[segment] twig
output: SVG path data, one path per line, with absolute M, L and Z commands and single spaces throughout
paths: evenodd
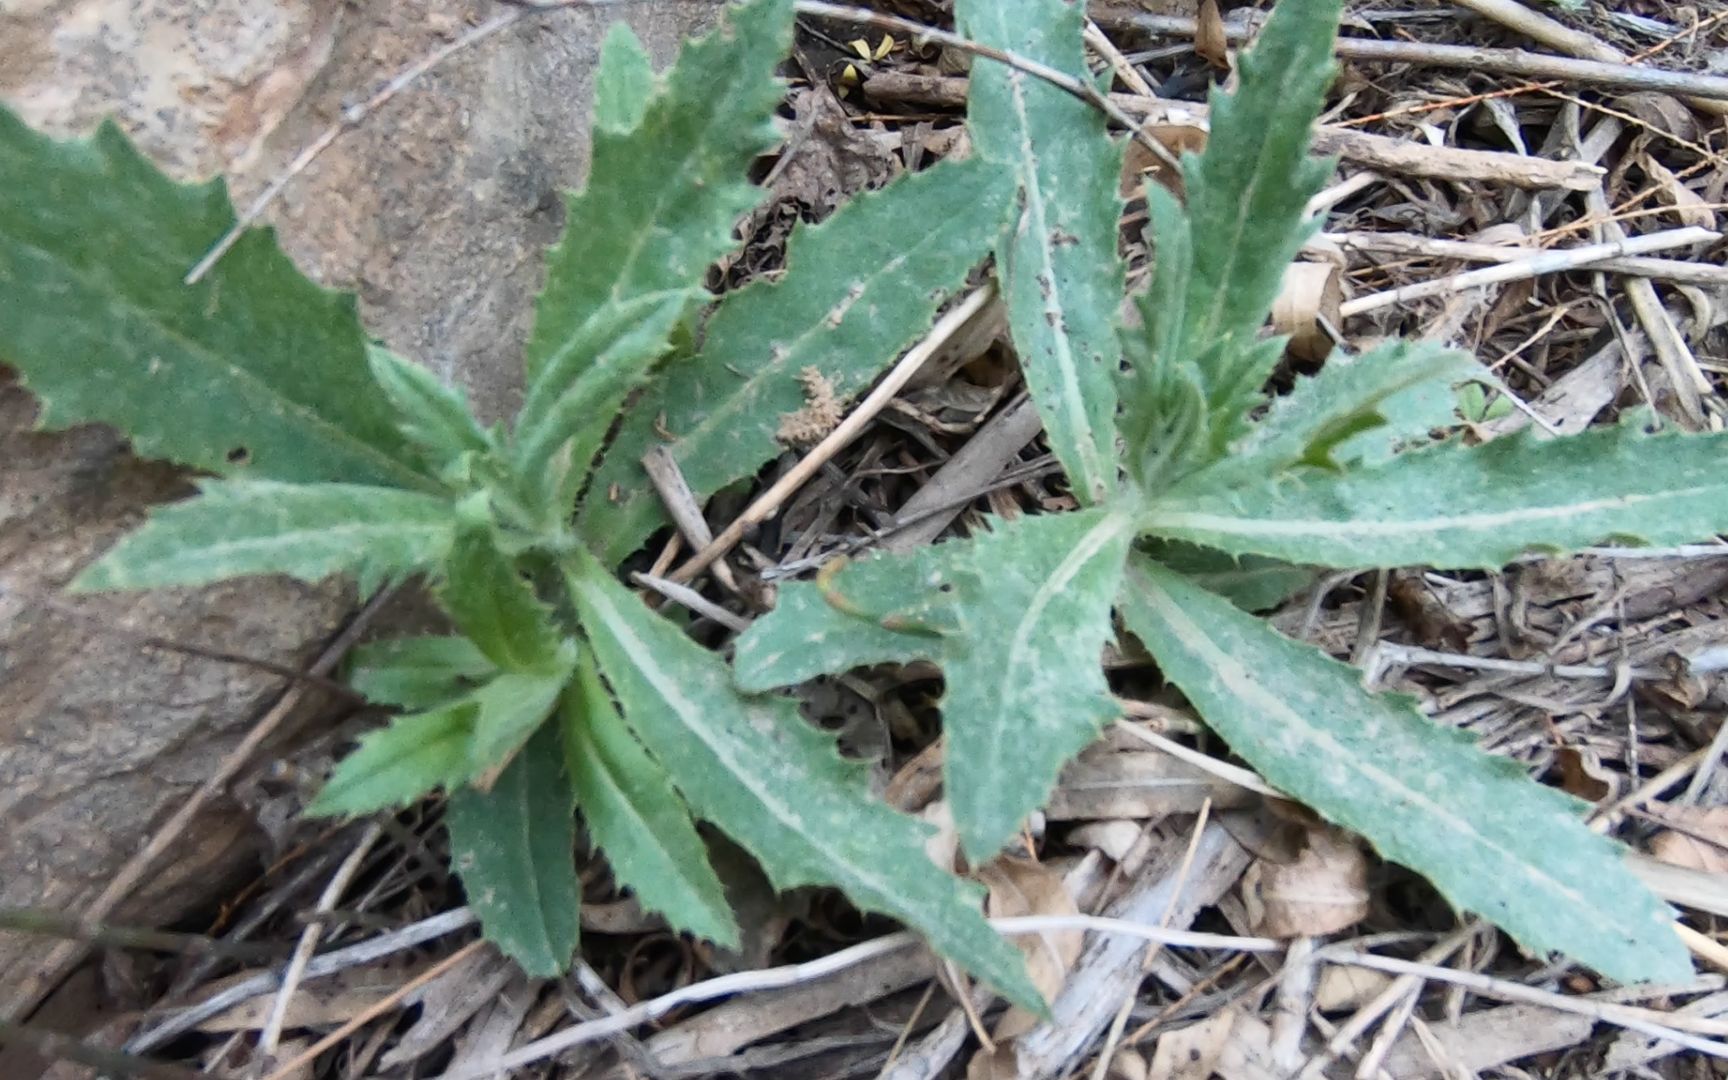
M 80 939 L 93 946 L 135 949 L 188 956 L 212 956 L 250 962 L 265 962 L 275 958 L 280 952 L 269 945 L 232 942 L 197 934 L 88 922 L 58 912 L 32 908 L 0 908 L 0 929 L 8 932 Z
M 1627 63 L 1627 55 L 1587 33 L 1575 30 L 1558 21 L 1511 0 L 1455 0 L 1458 4 L 1527 36 L 1547 46 L 1572 55 L 1606 63 Z M 1695 109 L 1718 116 L 1728 116 L 1728 101 L 1688 96 L 1687 101 Z
M 1635 667 L 1552 664 L 1450 653 L 1385 641 L 1376 643 L 1370 650 L 1365 666 L 1372 671 L 1381 670 L 1387 665 L 1434 665 L 1457 668 L 1556 678 L 1591 679 L 1615 679 L 1624 674 L 1634 679 L 1658 681 L 1671 678 L 1671 673 L 1656 667 Z
M 1591 267 L 1594 263 L 1606 259 L 1673 249 L 1718 239 L 1720 234 L 1697 225 L 1683 228 L 1580 247 L 1539 252 L 1525 258 L 1363 296 L 1343 304 L 1339 310 L 1345 318 L 1384 307 L 1484 286 L 1528 279 L 1541 275 Z
M 857 407 L 829 435 L 756 500 L 718 536 L 668 577 L 674 583 L 687 583 L 737 544 L 748 530 L 772 517 L 792 494 L 857 436 L 949 338 L 987 306 L 995 291 L 991 285 L 976 290 L 938 320 L 931 332 L 908 352 Z
M 714 603 L 689 586 L 646 573 L 632 573 L 632 580 L 639 585 L 648 588 L 702 616 L 706 617 L 737 633 L 742 633 L 751 626 L 751 621 Z
M 1588 1016 L 1598 1020 L 1680 1043 L 1688 1048 L 1717 1057 L 1728 1057 L 1728 1043 L 1699 1039 L 1686 1032 L 1728 1037 L 1728 1021 L 1568 996 L 1477 973 L 1356 951 L 1346 944 L 1317 951 L 1316 959 L 1402 975 L 1408 974 L 1461 987 L 1498 1000 L 1541 1005 L 1558 1011 Z
M 86 922 L 102 922 L 133 892 L 204 807 L 228 783 L 293 712 L 304 695 L 307 684 L 301 680 L 292 684 L 183 804 L 119 870 L 80 916 Z M 4 1014 L 15 1018 L 26 1015 L 46 991 L 89 952 L 88 943 L 81 941 L 60 942 L 41 964 L 32 969 L 9 1000 Z M 322 677 L 334 670 L 394 590 L 380 591 L 330 643 L 309 668 L 309 674 Z
M 1508 244 L 1494 244 L 1427 237 L 1409 233 L 1360 232 L 1322 233 L 1323 239 L 1337 244 L 1347 250 L 1429 258 L 1453 259 L 1482 263 L 1508 263 L 1527 258 L 1538 249 Z M 1589 269 L 1688 284 L 1718 287 L 1728 286 L 1728 267 L 1682 260 L 1635 256 L 1625 256 L 1595 262 Z
M 360 943 L 312 958 L 306 966 L 305 978 L 322 977 L 379 960 L 465 928 L 478 920 L 472 911 L 465 907 L 439 914 Z M 131 1052 L 142 1052 L 193 1029 L 208 1018 L 218 1015 L 239 1004 L 275 990 L 280 984 L 280 977 L 272 971 L 248 978 L 174 1014 L 155 1028 L 141 1032 L 128 1041 L 125 1048 Z
M 809 983 L 921 942 L 918 936 L 907 931 L 870 940 L 810 962 L 720 976 L 693 984 L 637 1004 L 617 1014 L 580 1024 L 530 1043 L 490 1061 L 475 1062 L 442 1075 L 436 1080 L 475 1080 L 518 1069 L 611 1034 L 652 1021 L 677 1008 L 742 993 L 785 988 Z M 1096 916 L 1024 916 L 989 920 L 1002 933 L 1014 935 L 1066 930 L 1082 930 L 1122 934 L 1170 946 L 1260 952 L 1279 952 L 1284 946 L 1276 940 L 1163 929 L 1129 921 Z
M 471 942 L 405 983 L 390 994 L 366 1007 L 353 1017 L 285 1063 L 267 1076 L 264 1080 L 286 1080 L 327 1050 L 336 1045 L 374 1018 L 393 1008 L 416 990 L 440 976 L 486 946 L 484 939 Z
M 127 1053 L 114 1051 L 73 1037 L 60 1032 L 50 1031 L 31 1025 L 0 1020 L 0 1046 L 20 1045 L 29 1047 L 39 1056 L 50 1061 L 65 1060 L 88 1066 L 104 1075 L 145 1077 L 149 1080 L 204 1080 L 204 1074 L 190 1068 L 143 1058 Z
M 1358 131 L 1344 126 L 1321 124 L 1314 128 L 1314 148 L 1317 153 L 1335 155 L 1385 173 L 1465 182 L 1480 181 L 1531 189 L 1590 190 L 1600 185 L 1605 169 L 1576 161 L 1556 161 L 1504 152 L 1437 146 Z M 866 77 L 861 87 L 865 94 L 883 100 L 955 105 L 965 100 L 969 81 L 964 77 L 942 77 L 883 72 Z M 1210 113 L 1205 105 L 1116 93 L 1108 98 L 1136 121 L 1204 125 Z
M 1285 796 L 1251 771 L 1210 756 L 1169 739 L 1140 725 L 1123 722 L 1117 724 L 1117 728 L 1169 755 L 1239 787 L 1267 796 L 1281 799 Z
M 334 873 L 316 903 L 313 919 L 305 926 L 287 967 L 258 1042 L 255 1072 L 260 1074 L 275 1054 L 287 1016 L 288 1007 L 304 976 L 308 964 L 325 928 L 325 918 L 338 902 L 362 864 L 365 857 L 382 832 L 382 827 L 375 822 L 368 826 L 351 851 Z
M 1589 85 L 1631 90 L 1644 90 L 1728 100 L 1728 77 L 1645 67 L 1624 58 L 1615 60 L 1560 57 L 1515 49 L 1488 48 L 1342 36 L 1335 40 L 1334 52 L 1339 58 L 1382 63 L 1405 63 L 1545 80 L 1551 79 L 1574 85 Z M 1112 29 L 1130 29 L 1157 34 L 1193 36 L 1197 22 L 1194 18 L 1152 14 L 1125 9 L 1093 7 L 1092 15 L 1098 24 Z M 1225 22 L 1225 38 L 1233 43 L 1247 40 L 1256 32 L 1252 21 L 1232 17 Z

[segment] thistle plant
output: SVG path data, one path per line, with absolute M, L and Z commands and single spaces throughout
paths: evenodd
M 792 0 L 746 0 L 662 76 L 622 25 L 606 37 L 597 81 L 591 179 L 569 202 L 526 350 L 524 406 L 509 425 L 481 425 L 456 390 L 366 338 L 352 300 L 300 277 L 265 230 L 251 231 L 194 287 L 180 277 L 234 220 L 222 185 L 176 186 L 108 126 L 86 141 L 53 142 L 0 113 L 0 352 L 41 399 L 43 427 L 112 423 L 143 453 L 206 473 L 196 497 L 163 508 L 74 581 L 77 590 L 188 586 L 251 574 L 353 578 L 363 593 L 420 575 L 456 632 L 369 644 L 353 657 L 353 687 L 398 714 L 343 760 L 310 809 L 325 816 L 386 812 L 442 788 L 453 863 L 488 936 L 535 976 L 562 972 L 578 947 L 577 814 L 620 882 L 675 928 L 730 946 L 739 939 L 698 820 L 748 849 L 776 886 L 835 885 L 861 908 L 894 916 L 1022 1006 L 1040 1003 L 1015 951 L 980 916 L 979 889 L 927 861 L 924 826 L 871 798 L 862 772 L 773 689 L 861 664 L 932 659 L 945 671 L 946 789 L 965 853 L 975 866 L 993 856 L 1048 794 L 1060 767 L 1118 714 L 1099 660 L 1120 619 L 1214 731 L 1278 788 L 1361 835 L 1533 949 L 1564 951 L 1619 979 L 1667 978 L 1687 966 L 1666 910 L 1625 871 L 1616 846 L 1582 826 L 1578 804 L 1422 717 L 1408 698 L 1368 692 L 1356 670 L 1283 637 L 1231 599 L 1236 577 L 1286 580 L 1305 567 L 1495 567 L 1529 550 L 1563 551 L 1599 540 L 1682 542 L 1728 527 L 1721 437 L 1660 434 L 1646 417 L 1563 440 L 1423 443 L 1434 418 L 1398 403 L 1488 377 L 1465 354 L 1399 342 L 1329 365 L 1276 400 L 1263 391 L 1284 346 L 1261 331 L 1284 267 L 1314 227 L 1302 209 L 1331 167 L 1308 156 L 1309 131 L 1329 83 L 1338 0 L 1283 0 L 1242 68 L 1238 93 L 1214 98 L 1209 146 L 1183 163 L 1186 205 L 1156 186 L 1146 192 L 1156 266 L 1132 327 L 1118 324 L 1126 275 L 1117 248 L 1121 148 L 1089 105 L 1016 69 L 979 61 L 971 85 L 972 155 L 905 176 L 791 236 L 785 275 L 713 300 L 701 283 L 763 191 L 745 180 L 751 160 L 774 148 L 775 64 L 790 44 Z M 699 498 L 750 478 L 780 452 L 779 419 L 803 406 L 807 368 L 845 398 L 868 386 L 991 254 L 1026 380 L 1080 509 L 1013 520 L 908 555 L 866 557 L 780 589 L 777 608 L 736 640 L 735 668 L 620 584 L 615 568 L 666 521 L 640 460 L 663 446 Z M 961 31 L 1084 78 L 1079 8 L 1059 0 L 956 0 Z

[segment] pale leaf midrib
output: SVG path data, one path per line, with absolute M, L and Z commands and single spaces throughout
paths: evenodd
M 1175 633 L 1205 658 L 1208 667 L 1237 697 L 1262 709 L 1267 723 L 1278 717 L 1288 730 L 1306 732 L 1310 744 L 1327 750 L 1334 760 L 1349 761 L 1356 770 L 1376 780 L 1379 790 L 1396 793 L 1406 802 L 1420 807 L 1456 835 L 1473 840 L 1522 872 L 1520 876 L 1534 883 L 1536 888 L 1567 899 L 1607 935 L 1621 931 L 1620 921 L 1606 918 L 1575 889 L 1543 871 L 1418 790 L 1404 785 L 1397 777 L 1379 768 L 1365 755 L 1355 754 L 1251 678 L 1243 678 L 1241 666 L 1230 654 L 1217 647 L 1203 629 L 1188 618 L 1174 599 L 1154 582 L 1141 574 L 1135 579 L 1155 609 Z
M 1524 506 L 1502 511 L 1457 514 L 1445 517 L 1401 518 L 1396 520 L 1303 518 L 1264 519 L 1198 510 L 1154 509 L 1146 521 L 1152 529 L 1184 528 L 1236 536 L 1301 536 L 1334 533 L 1343 541 L 1363 535 L 1394 538 L 1465 530 L 1478 532 L 1532 522 L 1557 520 L 1600 512 L 1629 509 L 1648 503 L 1716 494 L 1723 488 L 1721 484 L 1706 484 L 1686 488 L 1668 489 L 1652 493 L 1627 493 L 1610 498 L 1543 507 Z
M 1025 94 L 1025 76 L 1019 70 L 1009 69 L 1005 73 L 1010 95 L 1019 124 L 1016 139 L 1021 159 L 1020 171 L 1027 190 L 1027 212 L 1032 218 L 1034 236 L 1032 246 L 1038 257 L 1050 290 L 1039 314 L 1058 316 L 1048 335 L 1053 344 L 1052 354 L 1057 363 L 1065 399 L 1083 474 L 1080 478 L 1088 492 L 1108 491 L 1082 387 L 1078 368 L 1062 316 L 1066 311 L 1050 245 L 1048 222 L 1036 152 L 1030 141 L 1030 123 Z
M 98 287 L 92 275 L 46 250 L 10 235 L 6 237 L 16 248 L 34 253 L 49 265 L 61 267 L 66 276 L 80 283 L 85 294 L 111 308 L 120 307 L 126 316 L 155 330 L 162 337 L 179 348 L 196 367 L 212 372 L 227 372 L 232 380 L 252 388 L 239 396 L 275 403 L 317 433 L 312 437 L 324 443 L 336 443 L 356 458 L 380 465 L 379 475 L 391 477 L 416 490 L 425 490 L 428 481 L 416 470 L 312 409 L 276 390 L 270 383 L 247 369 L 221 359 L 214 350 L 156 318 L 145 305 L 128 291 L 117 290 L 111 294 Z M 141 436 L 152 443 L 160 440 L 158 436 Z M 30 383 L 27 373 L 24 382 Z
M 590 584 L 583 584 L 582 591 L 635 666 L 679 717 L 684 726 L 725 766 L 727 775 L 753 796 L 758 804 L 815 852 L 827 855 L 830 871 L 844 869 L 844 875 L 872 890 L 876 902 L 880 903 L 897 895 L 889 883 L 884 883 L 857 866 L 851 859 L 838 856 L 816 837 L 810 836 L 800 816 L 773 796 L 771 788 L 757 782 L 758 773 L 767 778 L 757 762 L 742 766 L 724 750 L 723 741 L 710 738 L 700 705 L 684 697 L 677 678 L 661 670 L 647 644 L 639 639 L 602 590 Z M 796 876 L 808 883 L 810 871 L 806 868 Z
M 1130 525 L 1129 519 L 1111 513 L 1086 533 L 1037 589 L 1014 629 L 1006 663 L 1001 666 L 1001 677 L 996 687 L 994 698 L 997 727 L 1007 718 L 1001 704 L 1012 698 L 1011 684 L 1025 681 L 1018 676 L 1027 662 L 1026 654 L 1030 641 L 1045 608 L 1090 561 L 1097 553 Z M 999 777 L 1008 773 L 1004 763 L 1009 754 L 1019 757 L 1024 747 L 1011 738 L 997 737 L 987 741 L 985 775 Z

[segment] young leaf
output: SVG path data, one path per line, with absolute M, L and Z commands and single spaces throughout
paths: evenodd
M 667 770 L 696 813 L 720 827 L 758 858 L 777 888 L 835 884 L 863 909 L 887 913 L 918 929 L 938 949 L 1021 1004 L 1037 1009 L 1042 999 L 1027 977 L 1017 951 L 984 922 L 978 910 L 979 891 L 928 864 L 922 848 L 925 831 L 918 823 L 867 797 L 858 768 L 841 761 L 831 739 L 804 723 L 788 700 L 744 698 L 734 690 L 725 663 L 649 610 L 591 558 L 584 558 L 571 575 L 572 591 L 600 665 L 632 730 Z
M 423 366 L 397 356 L 384 348 L 374 345 L 368 348 L 368 358 L 373 376 L 395 407 L 398 414 L 398 425 L 405 436 L 421 450 L 432 473 L 440 476 L 466 454 L 481 454 L 493 449 L 490 438 L 474 417 L 463 394 L 459 390 L 448 386 Z
M 650 56 L 630 26 L 624 21 L 614 21 L 602 44 L 596 80 L 593 122 L 596 128 L 615 134 L 626 134 L 640 124 L 657 83 Z
M 1332 357 L 1316 376 L 1300 379 L 1290 393 L 1274 399 L 1265 417 L 1252 424 L 1247 433 L 1230 447 L 1228 458 L 1187 478 L 1169 494 L 1178 498 L 1183 491 L 1215 490 L 1243 480 L 1274 476 L 1298 464 L 1335 471 L 1343 464 L 1337 459 L 1338 450 L 1357 436 L 1387 424 L 1382 409 L 1387 401 L 1400 393 L 1427 385 L 1441 386 L 1450 396 L 1453 386 L 1470 379 L 1494 378 L 1467 354 L 1434 343 L 1392 341 L 1357 357 Z
M 627 728 L 601 681 L 591 655 L 585 652 L 578 664 L 576 681 L 561 705 L 565 753 L 577 800 L 594 842 L 603 850 L 619 883 L 632 889 L 644 910 L 662 913 L 672 926 L 735 949 L 740 934 L 706 850 L 687 809 L 664 770 L 641 747 Z
M 1454 441 L 1400 455 L 1381 467 L 1332 473 L 1310 470 L 1246 481 L 1229 490 L 1155 502 L 1140 524 L 1146 531 L 1239 554 L 1250 553 L 1332 567 L 1427 565 L 1445 568 L 1497 568 L 1531 549 L 1564 552 L 1607 539 L 1656 544 L 1685 542 L 1728 529 L 1728 471 L 1722 468 L 1728 435 L 1647 434 L 1639 420 L 1541 442 L 1525 432 L 1471 448 Z
M 968 123 L 981 156 L 1013 171 L 1020 188 L 1020 205 L 998 244 L 998 271 L 1008 308 L 1010 327 L 1030 391 L 1046 427 L 1053 451 L 1068 471 L 1076 496 L 1085 504 L 1101 503 L 1116 486 L 1115 371 L 1121 354 L 1113 319 L 1122 295 L 1124 271 L 1116 250 L 1122 151 L 1107 136 L 1104 118 L 1088 104 L 1016 68 L 982 61 L 972 71 Z M 956 20 L 963 31 L 983 44 L 1006 48 L 1086 80 L 1082 35 L 1084 6 L 1057 0 L 955 0 Z
M 113 590 L 201 584 L 244 575 L 280 573 L 313 583 L 340 572 L 357 575 L 365 592 L 373 592 L 381 581 L 437 565 L 449 549 L 453 535 L 451 504 L 437 497 L 392 489 L 338 484 L 297 485 L 263 481 L 207 481 L 197 497 L 155 509 L 142 527 L 128 535 L 71 583 L 74 590 Z
M 1181 341 L 1172 360 L 1211 357 L 1203 373 L 1214 415 L 1231 425 L 1256 403 L 1269 370 L 1262 355 L 1250 349 L 1278 292 L 1285 269 L 1315 226 L 1304 207 L 1331 174 L 1331 163 L 1308 157 L 1312 129 L 1334 71 L 1330 53 L 1342 7 L 1339 0 L 1288 0 L 1277 5 L 1254 46 L 1239 58 L 1239 89 L 1232 95 L 1212 93 L 1209 137 L 1203 154 L 1184 158 L 1183 171 L 1192 241 L 1192 263 L 1186 279 Z
M 1161 565 L 1180 574 L 1192 584 L 1223 597 L 1245 611 L 1262 612 L 1276 607 L 1316 581 L 1317 572 L 1311 568 L 1256 556 L 1232 556 L 1216 550 L 1178 542 L 1153 540 L 1140 541 L 1137 549 Z
M 572 794 L 555 726 L 548 725 L 484 793 L 467 787 L 451 793 L 446 816 L 453 867 L 461 878 L 471 906 L 480 917 L 484 934 L 531 977 L 548 978 L 562 974 L 568 967 L 579 937 L 580 886 L 574 867 L 575 830 Z
M 1131 532 L 1129 519 L 1100 510 L 1001 522 L 993 531 L 909 557 L 884 557 L 841 569 L 821 582 L 783 586 L 777 610 L 755 622 L 736 644 L 737 679 L 747 688 L 790 682 L 868 662 L 927 658 L 944 667 L 947 793 L 965 851 L 978 863 L 997 852 L 1028 813 L 1043 803 L 1063 762 L 1096 738 L 1101 726 L 1119 713 L 1103 677 L 1100 658 Z
M 568 679 L 575 657 L 574 648 L 566 648 L 557 667 L 549 673 L 533 674 L 503 673 L 475 690 L 466 700 L 475 706 L 473 737 L 469 751 L 470 763 L 469 779 L 477 779 L 524 745 L 551 713 Z
M 1530 949 L 1562 951 L 1614 978 L 1630 982 L 1681 978 L 1691 969 L 1687 952 L 1670 927 L 1673 915 L 1628 871 L 1617 845 L 1584 827 L 1577 800 L 1531 781 L 1516 763 L 1482 753 L 1466 734 L 1429 723 L 1406 696 L 1368 693 L 1358 671 L 1306 645 L 1284 638 L 1258 620 L 1142 557 L 1130 561 L 1122 616 L 1209 725 L 1273 784 L 1331 820 L 1365 835 L 1386 857 L 1424 873 L 1454 904 L 1494 921 Z
M 1186 286 L 1193 269 L 1192 235 L 1186 213 L 1174 195 L 1159 184 L 1151 184 L 1145 189 L 1149 219 L 1148 242 L 1154 246 L 1153 272 L 1149 288 L 1134 299 L 1141 325 L 1138 330 L 1123 329 L 1121 340 L 1126 367 L 1117 376 L 1122 405 L 1120 421 L 1124 445 L 1124 465 L 1143 492 L 1157 492 L 1195 456 L 1203 463 L 1209 455 L 1211 417 L 1204 378 L 1194 356 L 1185 355 Z
M 673 326 L 700 294 L 704 269 L 732 245 L 731 227 L 762 195 L 746 178 L 748 165 L 777 140 L 770 118 L 782 92 L 772 70 L 790 42 L 791 0 L 752 0 L 729 11 L 726 26 L 686 46 L 659 93 L 646 104 L 639 123 L 626 133 L 603 125 L 594 130 L 590 177 L 585 190 L 569 198 L 564 236 L 548 253 L 546 285 L 539 299 L 528 351 L 528 391 L 517 425 L 516 465 L 522 476 L 545 478 L 548 498 L 584 474 L 625 398 L 645 378 L 650 365 L 664 353 Z M 629 93 L 639 80 L 617 47 L 604 93 Z M 574 438 L 575 443 L 560 468 L 548 468 Z
M 466 781 L 470 774 L 469 753 L 475 710 L 471 703 L 459 702 L 432 711 L 395 717 L 388 726 L 363 736 L 357 749 L 342 760 L 306 812 L 314 816 L 353 816 L 408 804 L 438 786 L 452 788 Z
M 665 520 L 661 503 L 640 463 L 645 452 L 671 432 L 670 449 L 692 491 L 701 499 L 755 472 L 785 448 L 775 437 L 779 420 L 807 404 L 801 372 L 814 367 L 842 399 L 864 388 L 891 359 L 926 329 L 940 302 L 987 253 L 986 238 L 1001 219 L 1010 192 L 1006 176 L 986 163 L 975 161 L 945 163 L 851 199 L 820 225 L 796 227 L 787 245 L 787 274 L 776 282 L 760 281 L 725 297 L 706 326 L 701 356 L 673 366 L 625 419 L 578 518 L 578 530 L 605 562 L 619 562 Z
M 222 182 L 180 186 L 163 175 L 108 122 L 91 139 L 57 142 L 33 131 L 4 108 L 0 110 L 0 299 L 0 354 L 42 401 L 41 427 L 55 429 L 91 422 L 109 423 L 130 437 L 140 455 L 170 459 L 218 474 L 247 474 L 288 482 L 335 481 L 426 488 L 414 455 L 395 426 L 393 411 L 369 371 L 353 297 L 322 289 L 301 275 L 278 248 L 269 230 L 249 230 L 200 283 L 186 287 L 181 279 L 235 219 Z
M 530 583 L 522 577 L 513 561 L 499 550 L 494 529 L 487 520 L 461 522 L 449 554 L 445 579 L 438 590 L 439 600 L 465 635 L 498 667 L 511 672 L 544 674 L 558 668 L 561 640 L 548 609 L 538 600 Z
M 424 709 L 449 703 L 497 672 L 493 664 L 468 638 L 457 636 L 424 636 L 386 640 L 358 646 L 350 655 L 348 681 L 351 688 L 373 702 L 410 709 Z

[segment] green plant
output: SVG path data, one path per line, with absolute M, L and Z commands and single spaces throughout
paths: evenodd
M 1241 607 L 1267 606 L 1289 590 L 1300 566 L 1495 568 L 1532 549 L 1562 552 L 1611 536 L 1658 543 L 1694 538 L 1728 527 L 1723 437 L 1655 434 L 1647 417 L 1552 443 L 1522 435 L 1483 445 L 1428 441 L 1432 407 L 1460 382 L 1492 380 L 1466 356 L 1426 345 L 1393 343 L 1353 359 L 1337 359 L 1275 400 L 1263 393 L 1284 344 L 1260 333 L 1285 267 L 1314 227 L 1303 209 L 1331 168 L 1308 157 L 1309 131 L 1331 77 L 1330 48 L 1340 6 L 1331 0 L 1282 0 L 1241 69 L 1238 93 L 1214 96 L 1207 149 L 1182 161 L 1186 206 L 1157 185 L 1146 190 L 1156 268 L 1117 350 L 1100 343 L 1096 320 L 1116 310 L 1114 221 L 1113 162 L 1096 120 L 1075 100 L 1010 70 L 979 67 L 971 90 L 979 150 L 1017 171 L 1024 208 L 997 251 L 1014 337 L 1046 429 L 1085 509 L 995 523 L 987 534 L 906 555 L 866 559 L 781 590 L 776 609 L 740 637 L 734 662 L 740 686 L 761 691 L 863 663 L 934 660 L 945 670 L 946 789 L 966 853 L 987 859 L 1049 792 L 1061 764 L 1117 713 L 1097 659 L 1116 613 L 1212 729 L 1278 788 L 1367 838 L 1387 857 L 1423 872 L 1452 902 L 1490 918 L 1531 949 L 1564 951 L 1619 979 L 1675 977 L 1689 966 L 1666 909 L 1621 865 L 1619 848 L 1582 825 L 1580 804 L 1422 717 L 1409 697 L 1368 692 L 1356 670 L 1277 633 Z M 961 26 L 989 45 L 1030 48 L 1037 60 L 1081 72 L 1079 12 L 1057 0 L 956 0 Z M 1039 219 L 1054 177 L 1078 177 L 1086 201 L 1110 210 L 1074 223 Z
M 1189 205 L 1148 192 L 1158 263 L 1135 330 L 1115 323 L 1125 277 L 1116 251 L 1118 150 L 1090 107 L 1018 71 L 980 62 L 972 91 L 976 156 L 902 178 L 793 234 L 785 277 L 728 295 L 703 319 L 702 276 L 761 192 L 743 181 L 750 159 L 769 149 L 792 0 L 747 0 L 661 78 L 627 29 L 615 28 L 602 49 L 590 184 L 569 201 L 528 346 L 525 406 L 508 429 L 479 425 L 460 396 L 417 366 L 367 342 L 350 300 L 302 279 L 263 230 L 251 232 L 195 287 L 179 277 L 234 220 L 221 185 L 175 186 L 107 126 L 86 142 L 54 143 L 0 112 L 0 351 L 41 398 L 43 426 L 111 422 L 142 452 L 213 473 L 195 498 L 163 508 L 73 583 L 87 589 L 188 586 L 244 574 L 352 575 L 363 590 L 422 573 L 460 633 L 371 644 L 353 658 L 353 686 L 402 712 L 343 761 L 312 809 L 324 814 L 372 813 L 445 788 L 453 859 L 488 935 L 535 975 L 562 971 L 576 949 L 575 810 L 623 883 L 675 926 L 730 945 L 738 934 L 695 820 L 709 821 L 754 854 L 777 886 L 836 884 L 862 907 L 894 915 L 1024 1006 L 1039 1002 L 1017 956 L 979 915 L 976 888 L 922 861 L 923 827 L 868 797 L 860 771 L 768 688 L 861 663 L 928 657 L 947 671 L 948 789 L 966 852 L 987 859 L 1047 793 L 1059 766 L 1116 714 L 1098 662 L 1116 610 L 1211 725 L 1275 784 L 1364 835 L 1533 947 L 1562 949 L 1622 978 L 1667 975 L 1684 963 L 1661 907 L 1634 883 L 1568 800 L 1423 720 L 1407 700 L 1367 693 L 1353 670 L 1280 636 L 1197 581 L 1255 607 L 1286 592 L 1307 566 L 1496 565 L 1534 545 L 1561 549 L 1612 535 L 1676 541 L 1728 526 L 1717 438 L 1652 437 L 1633 425 L 1546 445 L 1524 439 L 1391 452 L 1426 436 L 1429 413 L 1400 402 L 1480 375 L 1466 357 L 1400 344 L 1328 369 L 1270 404 L 1261 390 L 1283 346 L 1259 333 L 1283 268 L 1308 232 L 1301 209 L 1328 169 L 1307 157 L 1307 132 L 1326 86 L 1336 0 L 1284 0 L 1244 68 L 1240 94 L 1215 101 L 1211 146 L 1185 166 Z M 782 591 L 778 608 L 739 639 L 735 671 L 618 583 L 613 567 L 664 522 L 639 460 L 663 443 L 700 498 L 749 477 L 776 454 L 779 417 L 804 405 L 800 373 L 813 366 L 841 396 L 858 391 L 919 333 L 992 245 L 1026 377 L 1083 509 L 1013 522 L 906 557 L 866 559 Z M 1067 71 L 1082 72 L 1079 9 L 1060 0 L 957 0 L 963 30 Z

